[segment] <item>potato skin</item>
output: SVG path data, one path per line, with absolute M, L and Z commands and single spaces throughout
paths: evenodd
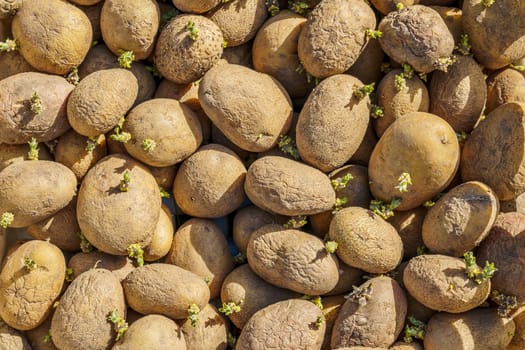
M 261 350 L 271 348 L 286 350 L 296 349 L 299 345 L 301 349 L 310 350 L 320 349 L 325 331 L 325 325 L 323 322 L 318 329 L 315 325 L 317 319 L 322 316 L 322 312 L 316 305 L 309 301 L 298 299 L 289 299 L 272 304 L 254 314 L 242 330 L 240 335 L 237 341 L 236 350 Z
M 19 51 L 12 51 L 8 52 L 0 52 L 0 66 L 2 66 L 2 70 L 0 72 L 0 80 L 4 79 L 8 77 L 19 73 L 36 71 L 22 56 Z
M 172 244 L 174 233 L 174 225 L 172 215 L 170 210 L 166 205 L 162 205 L 157 225 L 152 237 L 150 244 L 144 248 L 144 260 L 149 262 L 159 260 L 168 254 Z
M 11 144 L 0 143 L 0 171 L 6 167 L 16 162 L 26 161 L 29 160 L 29 156 L 28 151 L 29 149 L 27 144 L 19 144 L 15 145 Z M 54 161 L 53 157 L 46 147 L 42 147 L 43 145 L 39 143 L 39 160 L 47 160 Z
M 328 177 L 317 169 L 299 162 L 277 156 L 264 156 L 253 163 L 249 168 L 246 176 L 245 189 L 246 194 L 253 203 L 264 210 L 275 213 L 290 216 L 296 216 L 316 214 L 332 209 L 335 202 L 335 193 Z
M 250 205 L 238 210 L 233 219 L 233 225 L 232 229 L 233 239 L 237 247 L 241 252 L 246 253 L 247 245 L 252 234 L 258 229 L 267 224 L 272 224 L 285 223 L 285 219 L 279 216 L 267 212 L 256 206 Z
M 67 168 L 61 164 L 51 161 L 36 160 L 14 163 L 0 172 L 0 213 L 9 212 L 15 215 L 10 227 L 26 227 L 49 217 L 65 207 L 73 198 L 76 192 L 77 181 L 75 175 Z
M 70 127 L 66 115 L 66 105 L 67 99 L 74 86 L 70 84 L 63 77 L 34 72 L 25 72 L 0 80 L 0 143 L 17 144 L 24 144 L 34 137 L 41 142 L 53 140 L 67 131 Z M 36 91 L 42 102 L 42 112 L 38 114 L 32 113 L 30 105 L 31 96 Z
M 502 70 L 496 71 L 489 75 L 486 80 L 487 90 L 487 97 L 485 113 L 489 113 L 501 105 L 508 102 L 525 102 L 525 77 L 523 73 L 511 68 L 507 68 Z
M 40 71 L 60 75 L 66 74 L 79 65 L 84 59 L 92 44 L 92 29 L 90 21 L 83 11 L 67 2 L 58 0 L 32 0 L 26 2 L 18 11 L 12 22 L 12 30 L 14 38 L 20 42 L 20 52 L 33 67 Z
M 396 214 L 387 220 L 397 231 L 403 243 L 403 256 L 404 260 L 407 260 L 417 255 L 418 255 L 418 248 L 423 247 L 424 243 L 422 237 L 422 227 L 424 219 L 428 211 L 423 207 L 418 207 L 407 211 L 394 213 Z
M 107 321 L 108 314 L 115 310 L 124 319 L 126 315 L 126 307 L 123 290 L 118 280 L 110 271 L 103 269 L 93 269 L 85 272 L 71 283 L 61 298 L 52 319 L 50 331 L 54 344 L 60 349 L 65 350 L 84 349 L 88 350 L 109 349 L 114 342 L 115 334 L 112 323 Z
M 15 329 L 9 326 L 4 322 L 0 320 L 0 348 L 8 350 L 8 349 L 19 350 L 31 350 L 31 347 L 23 333 L 22 333 Z
M 207 350 L 211 349 L 216 350 L 226 350 L 228 347 L 228 323 L 224 316 L 218 312 L 216 308 L 211 304 L 207 304 L 199 313 L 199 320 L 195 326 L 192 326 L 190 320 L 186 320 L 181 327 L 183 333 L 186 341 L 186 348 L 189 350 Z
M 192 1 L 182 0 L 172 0 L 174 6 L 183 12 L 192 13 L 203 13 L 212 9 L 220 4 L 222 0 L 196 0 Z
M 0 0 L 0 20 L 6 20 L 14 16 L 22 4 L 24 0 Z
M 128 257 L 122 256 L 112 255 L 98 251 L 92 251 L 88 253 L 81 252 L 74 255 L 68 260 L 68 267 L 72 269 L 72 274 L 69 276 L 73 281 L 83 273 L 92 269 L 103 269 L 111 271 L 118 280 L 122 281 L 135 267 L 132 261 Z

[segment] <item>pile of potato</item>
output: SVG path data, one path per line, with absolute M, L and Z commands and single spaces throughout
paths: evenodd
M 235 350 L 525 350 L 525 162 L 525 0 L 0 0 L 0 349 Z

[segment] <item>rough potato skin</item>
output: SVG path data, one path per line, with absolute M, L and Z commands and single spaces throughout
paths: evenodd
M 129 245 L 138 243 L 142 247 L 147 246 L 151 240 L 153 232 L 158 222 L 161 208 L 161 199 L 159 189 L 155 180 L 145 167 L 122 153 L 105 157 L 92 168 L 85 177 L 78 193 L 77 212 L 77 217 L 80 229 L 90 243 L 100 250 L 110 254 L 119 255 L 128 255 L 127 249 Z M 127 191 L 123 192 L 119 189 L 120 183 L 127 169 L 131 180 Z
M 491 286 L 490 280 L 483 281 L 480 285 L 468 278 L 465 272 L 465 262 L 461 259 L 438 254 L 432 255 L 425 254 L 412 258 L 408 263 L 403 274 L 403 283 L 408 292 L 418 301 L 424 305 L 434 310 L 452 313 L 461 313 L 475 308 L 482 304 L 487 298 L 489 294 Z M 484 265 L 479 258 L 478 263 Z
M 370 117 L 370 101 L 367 95 L 361 99 L 355 97 L 353 89 L 363 87 L 362 82 L 352 76 L 343 74 L 337 74 L 327 78 L 314 88 L 300 112 L 296 128 L 296 141 L 299 154 L 303 161 L 325 172 L 331 171 L 345 164 L 354 154 L 362 142 L 367 129 Z
M 410 64 L 417 72 L 428 73 L 437 68 L 437 64 L 439 59 L 450 57 L 454 48 L 454 39 L 448 28 L 438 12 L 426 6 L 420 5 L 413 5 L 405 8 L 399 11 L 393 11 L 384 17 L 379 24 L 378 29 L 383 33 L 382 37 L 378 39 L 385 53 L 397 62 Z
M 497 108 L 487 115 L 486 119 L 473 131 L 465 143 L 461 157 L 461 177 L 463 181 L 481 181 L 493 189 L 501 201 L 513 199 L 525 191 L 525 155 L 522 151 L 525 140 L 525 103 L 510 102 Z
M 480 0 L 467 0 L 463 2 L 462 13 L 462 20 L 463 30 L 470 35 L 470 42 L 472 46 L 472 51 L 476 60 L 489 69 L 499 69 L 521 58 L 525 55 L 525 22 L 524 18 L 525 12 L 525 3 L 519 0 L 503 0 L 495 1 L 493 5 L 486 9 L 482 4 Z M 512 20 L 507 16 L 512 12 Z
M 299 162 L 278 156 L 265 156 L 255 161 L 250 167 L 246 176 L 245 189 L 246 194 L 253 203 L 264 210 L 275 213 L 290 216 L 296 216 L 316 214 L 332 209 L 335 202 L 335 193 L 328 177 L 320 171 L 312 167 Z
M 133 105 L 137 97 L 138 89 L 137 78 L 128 70 L 120 68 L 97 71 L 85 77 L 73 91 L 70 96 L 67 105 L 67 112 L 68 120 L 74 130 L 79 134 L 90 137 L 99 135 L 110 131 L 114 126 L 118 124 L 120 117 L 126 114 Z
M 487 89 L 487 97 L 485 113 L 489 113 L 502 104 L 509 102 L 525 102 L 525 77 L 523 73 L 511 68 L 496 71 L 489 75 L 486 81 Z
M 388 349 L 391 350 L 424 350 L 422 346 L 419 343 L 415 342 L 410 343 L 400 342 L 396 342 Z
M 67 99 L 74 86 L 70 84 L 62 77 L 34 72 L 25 72 L 0 80 L 0 143 L 17 144 L 24 144 L 34 137 L 41 142 L 53 140 L 67 131 L 70 127 L 66 115 L 66 105 Z M 42 102 L 42 113 L 36 114 L 31 111 L 30 99 L 34 92 L 38 94 Z
M 216 308 L 212 304 L 208 304 L 199 312 L 199 320 L 195 326 L 192 326 L 190 320 L 186 320 L 181 326 L 186 342 L 188 350 L 207 350 L 211 349 L 216 350 L 226 350 L 228 347 L 228 324 L 224 316 L 218 312 Z
M 25 2 L 18 11 L 12 22 L 12 30 L 14 38 L 20 42 L 20 52 L 33 67 L 40 71 L 60 75 L 66 74 L 79 65 L 84 59 L 92 44 L 92 29 L 90 21 L 83 11 L 67 2 L 58 0 L 33 0 Z
M 54 302 L 59 295 L 63 285 L 66 265 L 64 256 L 59 248 L 47 242 L 38 240 L 33 240 L 25 243 L 8 256 L 0 274 L 0 318 L 10 326 L 19 330 L 27 330 L 35 328 L 45 320 L 51 311 Z M 25 259 L 31 259 L 38 265 L 34 270 L 28 270 L 24 265 Z
M 242 330 L 240 335 L 237 341 L 236 350 L 256 350 L 271 349 L 290 350 L 294 349 L 315 350 L 320 349 L 325 331 L 326 326 L 324 322 L 317 328 L 315 324 L 318 318 L 322 316 L 322 312 L 316 305 L 309 301 L 298 299 L 289 299 L 272 304 L 254 314 Z
M 290 128 L 293 111 L 291 101 L 286 91 L 278 81 L 270 76 L 239 65 L 227 64 L 220 64 L 208 71 L 202 80 L 199 87 L 199 98 L 202 108 L 210 119 L 222 132 L 229 140 L 242 149 L 253 152 L 262 152 L 268 150 L 277 144 L 280 135 L 286 134 Z M 245 96 L 240 100 L 238 96 Z
M 172 215 L 170 210 L 166 205 L 162 205 L 158 222 L 150 243 L 148 246 L 144 248 L 144 260 L 149 262 L 159 260 L 168 254 L 172 244 L 174 233 L 174 225 Z
M 112 350 L 161 350 L 168 349 L 185 350 L 187 349 L 184 335 L 181 333 L 181 329 L 173 320 L 161 315 L 147 315 L 133 322 L 125 333 L 121 340 L 112 347 Z
M 323 242 L 317 237 L 295 229 L 285 229 L 280 225 L 271 224 L 264 226 L 253 233 L 250 239 L 247 249 L 247 260 L 251 268 L 257 275 L 273 285 L 300 293 L 311 295 L 322 295 L 333 289 L 337 284 L 339 278 L 337 257 L 326 252 Z
M 117 56 L 121 54 L 118 50 L 128 50 L 133 51 L 136 60 L 147 58 L 154 50 L 156 36 L 159 28 L 160 16 L 160 10 L 157 2 L 153 0 L 105 0 L 100 15 L 100 26 L 103 39 L 108 48 Z
M 357 78 L 365 84 L 369 84 L 379 81 L 383 75 L 381 71 L 381 65 L 384 61 L 385 56 L 378 41 L 376 40 L 369 40 L 363 49 L 363 50 L 354 63 L 345 73 L 349 74 Z
M 335 322 L 332 333 L 331 342 L 331 347 L 336 348 L 348 346 L 388 347 L 393 344 L 403 329 L 407 310 L 407 306 L 405 294 L 403 290 L 394 279 L 384 276 L 380 276 L 371 279 L 361 285 L 361 289 L 371 287 L 370 297 L 367 301 L 365 305 L 361 305 L 357 302 L 349 299 L 344 303 Z
M 188 309 L 191 304 L 196 304 L 201 310 L 207 305 L 210 295 L 206 282 L 200 277 L 188 271 L 174 265 L 159 263 L 154 263 L 140 267 L 129 273 L 122 283 L 128 305 L 136 311 L 143 314 L 150 314 L 154 313 L 163 315 L 175 319 L 185 319 L 188 315 Z
M 26 227 L 49 217 L 65 207 L 73 198 L 76 192 L 77 180 L 73 173 L 66 167 L 56 162 L 39 160 L 14 163 L 0 172 L 0 213 L 10 212 L 15 215 L 10 227 Z
M 198 80 L 211 68 L 219 61 L 223 51 L 223 36 L 219 27 L 212 21 L 200 15 L 179 15 L 172 19 L 161 31 L 156 46 L 154 56 L 154 61 L 158 70 L 163 77 L 178 84 L 186 84 Z M 196 39 L 194 41 L 190 36 L 190 31 L 186 28 L 189 22 L 194 22 L 194 27 L 198 32 Z
M 399 235 L 393 226 L 371 211 L 360 207 L 348 207 L 337 212 L 331 222 L 329 232 L 330 239 L 338 243 L 338 247 L 336 251 L 337 256 L 345 263 L 349 265 L 363 270 L 370 273 L 385 273 L 393 269 L 400 263 L 403 256 L 403 245 Z
M 121 282 L 135 267 L 131 259 L 127 258 L 129 257 L 112 255 L 98 251 L 92 251 L 88 253 L 81 252 L 74 255 L 68 260 L 68 267 L 72 269 L 72 272 L 70 276 L 71 280 L 74 280 L 86 271 L 97 268 L 111 271 L 116 278 Z
M 110 271 L 103 269 L 93 269 L 83 273 L 70 284 L 61 298 L 52 319 L 50 333 L 54 344 L 61 350 L 69 350 L 82 349 L 89 350 L 110 349 L 116 336 L 113 324 L 107 321 L 108 314 L 115 310 L 124 319 L 126 315 L 126 307 L 123 290 L 118 280 Z
M 4 322 L 0 320 L 0 349 L 4 349 L 7 350 L 11 349 L 16 350 L 31 350 L 31 347 L 23 334 L 15 329 L 9 326 Z
M 172 0 L 174 6 L 183 12 L 192 13 L 203 13 L 212 9 L 220 4 L 222 0 L 194 0 L 190 1 L 186 0 Z
M 425 334 L 424 345 L 425 350 L 440 350 L 444 349 L 457 350 L 484 350 L 507 349 L 507 345 L 511 342 L 515 329 L 515 323 L 511 319 L 499 317 L 495 308 L 480 308 L 460 314 L 437 313 L 430 320 L 427 325 Z
M 298 49 L 299 58 L 307 72 L 315 77 L 322 78 L 342 73 L 349 69 L 359 56 L 368 41 L 368 37 L 364 33 L 366 29 L 376 29 L 376 19 L 372 8 L 363 1 L 357 0 L 324 0 L 317 5 L 308 17 L 307 21 L 299 36 Z

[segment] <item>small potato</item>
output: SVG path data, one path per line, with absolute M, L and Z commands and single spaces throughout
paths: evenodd
M 0 318 L 10 326 L 19 330 L 27 330 L 35 328 L 43 322 L 52 310 L 53 304 L 60 294 L 64 281 L 66 265 L 64 256 L 58 247 L 45 241 L 33 240 L 25 243 L 8 256 L 0 274 Z
M 98 251 L 92 251 L 87 253 L 82 252 L 74 255 L 68 260 L 68 266 L 71 270 L 70 279 L 74 280 L 79 277 L 83 273 L 92 269 L 103 269 L 111 271 L 116 278 L 121 282 L 135 267 L 129 257 L 112 255 Z
M 424 350 L 422 346 L 419 343 L 415 342 L 410 343 L 400 342 L 396 342 L 388 349 L 391 350 Z
M 339 266 L 338 270 L 339 274 L 339 279 L 337 284 L 332 290 L 324 294 L 327 296 L 331 296 L 348 293 L 353 290 L 353 286 L 358 285 L 362 282 L 362 278 L 365 273 L 363 271 L 351 266 L 350 266 L 339 260 Z
M 69 1 L 75 4 L 85 6 L 89 6 L 94 5 L 100 2 L 102 0 L 71 0 Z
M 50 314 L 42 324 L 35 328 L 24 332 L 30 345 L 32 350 L 59 350 L 53 343 L 49 336 L 49 329 L 50 331 L 52 317 L 54 313 L 54 309 L 52 314 Z
M 338 315 L 343 305 L 346 301 L 345 295 L 333 295 L 335 296 L 323 297 L 321 300 L 322 306 L 322 310 L 326 326 L 325 334 L 321 350 L 330 350 L 332 349 L 330 345 L 331 339 L 332 330 Z
M 0 143 L 0 171 L 6 167 L 16 162 L 24 161 L 29 160 L 29 151 L 30 149 L 27 144 L 21 144 L 15 145 Z M 41 148 L 42 144 L 40 144 L 37 146 L 39 150 L 38 155 L 39 160 L 45 160 L 54 161 L 53 157 L 46 147 L 42 147 Z
M 461 313 L 475 308 L 482 304 L 487 298 L 489 294 L 491 285 L 490 280 L 485 280 L 479 284 L 468 278 L 465 269 L 465 262 L 461 259 L 438 254 L 434 255 L 420 255 L 413 258 L 409 261 L 403 273 L 403 279 L 404 285 L 407 290 L 413 297 L 424 305 L 436 311 L 443 311 L 451 313 Z
M 258 229 L 267 224 L 284 224 L 285 222 L 284 218 L 267 212 L 255 206 L 251 205 L 238 210 L 233 219 L 233 224 L 232 233 L 235 244 L 241 253 L 246 253 L 247 245 L 252 234 Z
M 144 260 L 149 262 L 158 260 L 167 255 L 172 245 L 174 230 L 174 225 L 171 212 L 167 206 L 163 205 L 160 214 L 158 223 L 152 237 L 150 244 L 144 248 Z
M 265 156 L 252 163 L 246 176 L 245 188 L 246 194 L 253 203 L 264 210 L 282 215 L 295 216 L 317 214 L 332 209 L 335 202 L 335 193 L 327 176 L 318 170 L 302 163 L 278 156 Z
M 216 350 L 226 350 L 228 347 L 228 324 L 224 316 L 220 314 L 212 304 L 207 304 L 199 313 L 199 319 L 193 327 L 190 320 L 186 320 L 181 326 L 187 346 L 187 350 L 207 350 L 211 349 Z
M 349 161 L 351 163 L 355 163 L 361 165 L 368 166 L 370 157 L 376 144 L 377 144 L 378 138 L 375 133 L 371 123 L 369 122 L 367 130 L 365 134 L 364 138 L 359 147 Z
M 0 321 L 0 349 L 11 350 L 32 350 L 32 349 L 24 334 L 21 332 L 7 325 L 4 321 Z
M 91 349 L 109 349 L 113 343 L 116 336 L 113 324 L 107 320 L 110 313 L 114 312 L 124 320 L 126 316 L 126 307 L 123 290 L 118 280 L 110 271 L 103 269 L 93 269 L 83 273 L 70 284 L 61 298 L 53 316 L 51 323 L 50 333 L 53 342 L 60 350 Z
M 354 63 L 345 73 L 355 77 L 365 84 L 369 84 L 378 82 L 382 76 L 381 67 L 385 56 L 378 41 L 376 40 L 369 40 Z
M 422 237 L 422 227 L 424 219 L 427 214 L 427 210 L 421 206 L 416 208 L 402 212 L 396 212 L 394 216 L 388 219 L 388 221 L 397 231 L 403 243 L 403 255 L 404 259 L 409 259 L 417 255 L 418 255 L 418 250 L 424 247 L 424 243 Z
M 289 350 L 296 349 L 299 343 L 303 349 L 320 349 L 325 331 L 326 327 L 325 323 L 318 321 L 324 319 L 320 309 L 310 301 L 298 299 L 289 299 L 272 304 L 254 314 L 242 330 L 236 344 L 236 350 L 260 350 L 272 348 L 283 350 Z M 271 333 L 271 337 L 267 336 Z
M 521 72 L 511 68 L 507 68 L 502 70 L 496 71 L 489 75 L 486 80 L 487 90 L 487 97 L 485 113 L 489 113 L 501 105 L 508 102 L 518 102 L 525 103 L 525 75 Z
M 384 276 L 380 276 L 371 279 L 362 284 L 356 291 L 352 293 L 340 310 L 334 325 L 331 338 L 331 348 L 337 348 L 349 346 L 388 347 L 394 343 L 403 329 L 407 310 L 406 298 L 403 289 L 391 278 Z
M 191 272 L 174 265 L 159 263 L 154 263 L 137 268 L 126 276 L 122 283 L 128 305 L 136 311 L 142 314 L 148 314 L 157 313 L 175 319 L 184 319 L 190 316 L 189 310 L 192 305 L 196 305 L 198 310 L 202 310 L 208 303 L 210 294 L 206 282 L 200 277 Z
M 53 140 L 67 131 L 70 127 L 66 115 L 66 105 L 67 99 L 74 86 L 68 83 L 65 78 L 35 72 L 22 73 L 0 80 L 0 143 L 17 144 L 24 144 L 34 137 L 41 142 Z
M 208 11 L 219 5 L 221 2 L 221 0 L 198 0 L 194 1 L 180 0 L 172 0 L 174 6 L 183 12 L 192 13 L 203 13 Z
M 19 73 L 36 71 L 24 58 L 19 51 L 12 51 L 8 52 L 0 52 L 0 66 L 3 68 L 0 72 L 0 80 L 7 78 L 7 77 L 15 75 Z
M 0 172 L 0 215 L 10 212 L 14 216 L 12 222 L 7 224 L 11 227 L 25 227 L 50 217 L 68 204 L 75 197 L 77 182 L 75 175 L 67 168 L 59 163 L 41 160 L 16 162 Z
M 285 229 L 279 225 L 270 224 L 264 226 L 253 233 L 250 239 L 247 249 L 247 258 L 250 268 L 259 276 L 268 282 L 276 286 L 309 295 L 322 295 L 332 290 L 337 284 L 339 278 L 337 257 L 327 252 L 323 242 L 317 237 L 295 229 Z

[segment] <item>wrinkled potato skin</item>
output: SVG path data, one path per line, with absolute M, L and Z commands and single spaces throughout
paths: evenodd
M 0 143 L 0 171 L 12 164 L 18 162 L 25 161 L 29 160 L 28 154 L 29 148 L 27 144 L 16 144 L 18 145 L 4 144 Z M 39 160 L 47 160 L 52 161 L 53 157 L 48 151 L 47 147 L 42 147 L 41 143 L 39 146 Z
M 356 302 L 349 299 L 343 305 L 333 327 L 331 342 L 332 348 L 351 346 L 388 347 L 395 341 L 403 329 L 407 310 L 406 298 L 403 290 L 394 279 L 384 276 L 372 278 L 360 286 L 365 288 L 372 285 L 371 297 L 367 301 L 366 305 L 361 306 Z
M 513 199 L 525 191 L 525 155 L 522 148 L 525 143 L 525 103 L 510 102 L 497 108 L 487 115 L 486 119 L 473 131 L 465 143 L 461 157 L 461 177 L 463 181 L 481 181 L 493 189 L 501 201 Z
M 378 29 L 383 33 L 381 38 L 378 39 L 385 53 L 397 62 L 410 64 L 416 72 L 428 73 L 432 72 L 436 67 L 438 59 L 443 58 L 447 58 L 451 55 L 454 48 L 454 39 L 444 21 L 436 11 L 426 6 L 418 5 L 406 7 L 399 11 L 393 11 L 383 18 L 379 24 Z
M 293 113 L 291 100 L 286 91 L 278 81 L 269 75 L 252 70 L 242 66 L 224 63 L 216 66 L 207 72 L 199 85 L 199 98 L 203 109 L 212 122 L 222 131 L 227 138 L 240 148 L 252 152 L 262 152 L 268 150 L 277 144 L 280 135 L 287 133 L 290 127 Z M 238 96 L 245 96 L 245 99 L 238 99 Z
M 68 267 L 72 269 L 72 273 L 70 277 L 73 281 L 83 273 L 89 270 L 97 268 L 111 271 L 116 278 L 121 282 L 135 267 L 129 257 L 112 255 L 98 251 L 91 251 L 93 252 L 85 253 L 81 252 L 74 255 L 68 260 Z
M 186 0 L 172 0 L 174 6 L 183 12 L 192 13 L 203 13 L 208 11 L 219 5 L 221 2 L 221 0 L 194 0 L 190 1 Z
M 11 144 L 24 144 L 34 137 L 40 142 L 53 140 L 67 131 L 70 127 L 66 115 L 66 105 L 67 99 L 74 86 L 70 84 L 62 77 L 34 72 L 25 72 L 0 80 L 0 142 Z M 42 113 L 36 114 L 31 111 L 30 103 L 31 97 L 35 91 L 40 96 L 42 103 Z
M 224 316 L 218 312 L 216 308 L 211 304 L 207 304 L 199 313 L 199 320 L 195 326 L 191 326 L 191 320 L 186 320 L 181 326 L 186 342 L 188 350 L 207 350 L 211 349 L 216 350 L 226 350 L 228 347 L 228 324 Z
M 275 303 L 259 311 L 253 315 L 243 329 L 237 341 L 236 350 L 261 350 L 271 348 L 286 350 L 298 349 L 315 350 L 321 347 L 326 326 L 323 322 L 318 329 L 315 325 L 316 320 L 322 316 L 322 312 L 316 305 L 309 301 L 298 299 L 290 299 Z
M 61 298 L 52 319 L 50 333 L 55 344 L 59 349 L 66 350 L 84 349 L 88 350 L 109 349 L 114 342 L 115 334 L 113 324 L 107 321 L 107 317 L 110 312 L 115 310 L 124 319 L 126 315 L 126 307 L 123 290 L 118 280 L 110 271 L 103 269 L 92 269 L 82 274 L 71 283 Z
M 77 180 L 73 173 L 63 165 L 55 162 L 35 160 L 15 163 L 9 166 L 0 172 L 0 213 L 9 212 L 15 215 L 10 227 L 26 227 L 49 217 L 65 207 L 73 198 L 76 192 Z
M 59 295 L 63 285 L 66 266 L 64 255 L 58 247 L 44 241 L 34 240 L 25 243 L 8 256 L 0 274 L 0 317 L 10 326 L 19 330 L 27 330 L 35 328 L 45 320 L 52 309 L 53 303 Z M 36 269 L 28 271 L 24 264 L 25 258 L 32 259 L 37 265 Z
M 359 56 L 368 41 L 368 37 L 363 33 L 365 29 L 376 29 L 376 19 L 373 10 L 363 1 L 329 0 L 324 0 L 316 6 L 308 17 L 307 21 L 299 36 L 298 49 L 299 58 L 306 70 L 314 77 L 323 78 L 336 74 L 342 73 L 349 69 Z
M 417 300 L 424 305 L 436 311 L 443 311 L 451 313 L 461 313 L 475 308 L 483 303 L 489 295 L 491 284 L 489 279 L 479 284 L 469 279 L 465 273 L 465 262 L 461 259 L 437 254 L 435 255 L 422 255 L 412 258 L 408 263 L 403 273 L 403 283 L 408 292 Z M 478 259 L 480 264 L 482 260 Z
M 315 87 L 301 110 L 296 127 L 296 141 L 299 154 L 303 161 L 325 172 L 331 171 L 345 164 L 353 155 L 361 144 L 368 126 L 370 113 L 370 101 L 367 95 L 362 99 L 355 98 L 353 88 L 363 86 L 362 82 L 351 76 L 343 74 L 339 74 L 328 77 Z
M 13 51 L 9 52 L 0 52 L 0 66 L 3 68 L 0 72 L 0 80 L 7 78 L 7 77 L 15 75 L 19 73 L 36 71 L 24 58 L 19 51 Z
M 174 232 L 174 224 L 170 210 L 166 205 L 162 205 L 158 222 L 150 243 L 147 247 L 144 248 L 144 260 L 149 262 L 159 260 L 168 254 L 172 244 Z
M 302 163 L 278 156 L 265 156 L 255 161 L 248 170 L 245 185 L 246 194 L 253 203 L 264 210 L 282 215 L 295 216 L 316 214 L 332 209 L 335 199 L 335 193 L 328 177 L 318 170 Z
M 258 229 L 267 224 L 283 224 L 287 221 L 283 218 L 267 212 L 255 206 L 251 205 L 239 210 L 234 217 L 233 222 L 233 239 L 237 247 L 241 252 L 246 253 L 247 245 L 252 234 Z
M 32 0 L 26 2 L 18 11 L 12 22 L 12 29 L 13 35 L 20 43 L 20 51 L 29 64 L 40 71 L 60 75 L 66 74 L 79 65 L 84 59 L 92 44 L 92 28 L 88 17 L 79 9 L 67 2 L 56 0 Z
M 32 350 L 32 349 L 25 336 L 20 332 L 13 328 L 9 326 L 4 322 L 0 320 L 0 348 L 8 350 L 10 349 L 17 350 Z
M 416 208 L 402 212 L 396 212 L 394 216 L 388 219 L 388 221 L 397 231 L 403 243 L 403 255 L 404 259 L 409 259 L 419 254 L 417 251 L 419 247 L 423 247 L 424 243 L 422 237 L 422 227 L 424 219 L 427 213 L 426 209 L 422 207 L 418 207 Z
M 523 73 L 514 69 L 509 68 L 497 71 L 489 75 L 486 81 L 487 89 L 486 113 L 490 113 L 496 108 L 505 103 L 512 102 L 518 102 L 525 103 L 525 77 Z

